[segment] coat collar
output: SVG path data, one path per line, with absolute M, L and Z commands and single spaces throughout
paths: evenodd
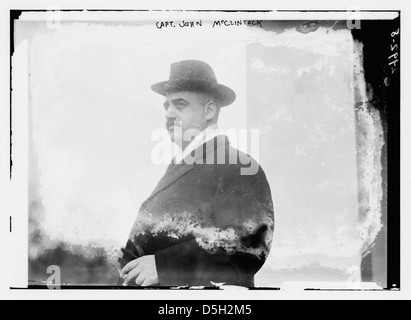
M 165 173 L 152 193 L 151 192 L 150 198 L 154 196 L 175 182 L 193 169 L 195 165 L 200 164 L 205 164 L 207 156 L 214 153 L 214 151 L 223 146 L 227 146 L 229 143 L 228 137 L 225 135 L 219 135 L 213 139 L 208 141 L 197 148 L 192 153 L 191 161 L 188 161 L 187 158 L 180 164 L 175 164 L 172 162 L 167 169 Z
M 224 134 L 222 130 L 218 128 L 219 127 L 215 124 L 209 126 L 195 137 L 190 143 L 183 151 L 179 147 L 178 150 L 179 151 L 174 158 L 175 163 L 181 163 L 185 157 L 189 156 L 193 152 L 202 145 L 210 140 L 214 139 L 216 137 Z

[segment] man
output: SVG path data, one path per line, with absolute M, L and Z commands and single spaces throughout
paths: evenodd
M 146 286 L 210 286 L 214 283 L 254 287 L 254 275 L 262 266 L 269 252 L 274 228 L 274 215 L 270 189 L 264 173 L 254 159 L 230 146 L 228 138 L 218 130 L 217 123 L 220 109 L 233 103 L 236 96 L 233 90 L 219 83 L 211 67 L 203 61 L 187 60 L 171 64 L 169 80 L 152 85 L 152 90 L 165 96 L 166 126 L 172 139 L 181 149 L 150 196 L 142 205 L 122 256 L 119 260 L 122 268 L 120 275 L 123 285 Z M 258 168 L 251 174 L 243 170 L 252 167 Z

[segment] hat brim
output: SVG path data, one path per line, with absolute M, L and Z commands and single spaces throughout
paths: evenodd
M 230 88 L 224 85 L 217 83 L 200 80 L 191 80 L 185 81 L 179 80 L 177 81 L 163 81 L 152 85 L 151 88 L 153 91 L 161 95 L 165 96 L 169 93 L 173 92 L 184 91 L 207 92 L 215 94 L 220 103 L 222 107 L 227 106 L 233 103 L 236 99 L 236 95 L 234 91 Z

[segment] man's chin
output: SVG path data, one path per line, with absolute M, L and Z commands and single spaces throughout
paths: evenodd
M 173 143 L 180 145 L 178 144 L 181 144 L 182 139 L 181 135 L 176 134 L 173 130 L 172 130 L 169 131 L 170 139 Z

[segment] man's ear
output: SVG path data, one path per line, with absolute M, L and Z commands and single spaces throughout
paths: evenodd
M 216 117 L 217 113 L 217 104 L 214 102 L 216 101 L 211 100 L 204 106 L 205 110 L 205 117 L 206 121 L 211 121 Z

